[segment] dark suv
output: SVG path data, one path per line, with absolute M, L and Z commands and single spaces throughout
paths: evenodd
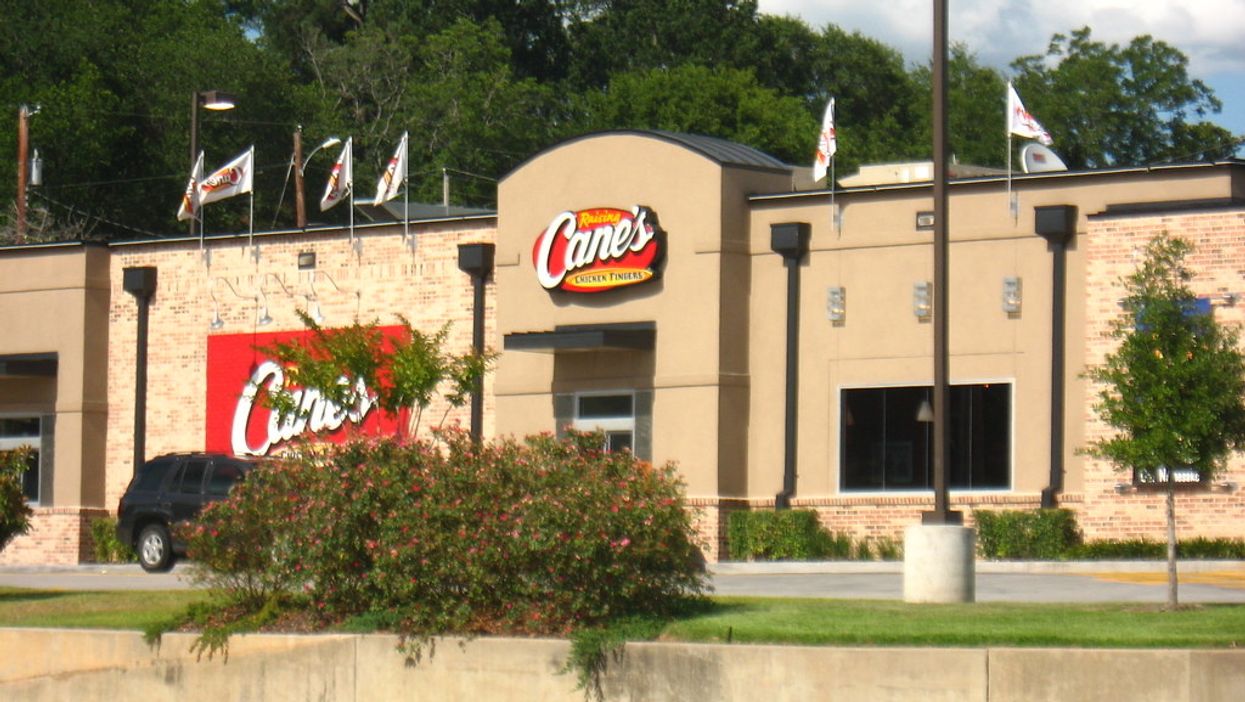
M 172 567 L 176 553 L 184 553 L 185 545 L 172 539 L 172 525 L 195 518 L 206 504 L 226 497 L 233 486 L 258 464 L 253 460 L 212 453 L 185 453 L 164 455 L 147 461 L 131 481 L 118 506 L 117 535 L 120 541 L 134 548 L 142 568 L 149 572 L 167 571 Z

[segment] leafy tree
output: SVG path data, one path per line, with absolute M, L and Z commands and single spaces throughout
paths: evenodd
M 29 531 L 32 511 L 26 501 L 23 489 L 23 477 L 30 464 L 31 452 L 29 447 L 15 450 L 0 452 L 0 552 L 4 549 L 12 539 Z
M 568 34 L 570 38 L 572 62 L 570 80 L 579 89 L 602 88 L 617 74 L 659 68 L 673 68 L 686 64 L 741 67 L 740 49 L 747 45 L 756 20 L 756 0 L 574 0 L 568 3 Z
M 472 390 L 483 378 L 495 357 L 491 354 L 451 354 L 443 350 L 448 334 L 448 324 L 432 336 L 415 330 L 405 318 L 399 318 L 401 331 L 397 336 L 386 335 L 375 322 L 361 324 L 357 321 L 349 327 L 326 329 L 301 312 L 300 317 L 311 333 L 309 337 L 275 344 L 263 350 L 280 363 L 290 386 L 317 390 L 324 399 L 339 407 L 358 407 L 366 394 L 381 412 L 396 419 L 407 418 L 396 426 L 399 435 L 416 436 L 423 414 L 441 390 L 451 407 L 460 407 L 468 401 Z M 266 399 L 282 419 L 306 413 L 294 391 L 284 388 L 266 395 Z
M 1177 49 L 1146 34 L 1133 39 L 1125 46 L 1094 41 L 1088 26 L 1066 35 L 1054 34 L 1045 55 L 1022 56 L 1012 63 L 1017 88 L 1024 97 L 1026 106 L 1050 130 L 1062 159 L 1073 169 L 1152 163 L 1167 160 L 1192 160 L 1222 153 L 1225 144 L 1234 140 L 1230 132 L 1201 120 L 1207 113 L 1219 113 L 1222 104 L 1203 81 L 1189 77 L 1187 57 Z
M 1245 445 L 1245 358 L 1239 349 L 1237 331 L 1219 325 L 1211 315 L 1196 312 L 1196 297 L 1187 285 L 1193 275 L 1183 262 L 1192 247 L 1186 240 L 1161 235 L 1150 242 L 1140 268 L 1124 280 L 1127 292 L 1120 317 L 1114 322 L 1110 335 L 1121 343 L 1100 366 L 1090 370 L 1088 376 L 1102 385 L 1095 411 L 1117 434 L 1090 443 L 1088 454 L 1111 461 L 1119 470 L 1130 470 L 1152 481 L 1165 480 L 1169 585 L 1168 606 L 1177 606 L 1175 507 L 1175 469 L 1194 470 L 1205 482 L 1222 471 L 1229 454 Z
M 829 98 L 836 98 L 836 127 L 839 135 L 838 168 L 846 174 L 863 163 L 902 160 L 928 149 L 928 140 L 917 142 L 928 111 L 919 112 L 919 87 L 907 71 L 899 51 L 855 32 L 849 33 L 834 25 L 828 25 L 818 34 L 802 21 L 791 17 L 764 16 L 759 17 L 751 47 L 742 50 L 743 65 L 754 67 L 759 83 L 781 95 L 800 98 L 817 124 Z M 811 163 L 816 137 L 816 126 L 804 138 L 803 152 L 792 163 Z
M 41 111 L 30 120 L 31 145 L 39 149 L 44 165 L 44 185 L 30 192 L 31 203 L 48 208 L 66 227 L 130 237 L 159 235 L 182 229 L 173 218 L 189 172 L 190 97 L 195 89 L 218 88 L 238 95 L 240 106 L 222 117 L 201 113 L 200 139 L 211 169 L 256 142 L 262 170 L 256 183 L 256 212 L 269 208 L 290 153 L 289 148 L 267 149 L 266 144 L 288 144 L 298 100 L 286 67 L 247 38 L 240 23 L 221 13 L 220 3 L 207 0 L 171 3 L 154 0 L 70 0 L 54 3 L 31 3 L 5 0 L 0 33 L 0 103 L 8 116 L 0 120 L 0 148 L 15 154 L 17 105 L 41 105 Z M 208 208 L 209 227 L 218 231 L 245 227 L 246 205 L 228 201 Z M 16 163 L 0 161 L 0 200 L 8 204 L 14 197 Z
M 948 139 L 950 152 L 960 161 L 982 166 L 1003 166 L 1006 160 L 1005 108 L 1006 84 L 999 72 L 978 62 L 975 56 L 962 43 L 950 47 L 947 66 L 948 117 Z M 932 69 L 928 64 L 914 70 L 916 103 L 912 109 L 915 114 L 932 115 Z M 915 139 L 924 157 L 932 157 L 932 118 L 921 119 L 915 130 Z
M 658 69 L 620 74 L 614 77 L 605 91 L 588 94 L 585 103 L 584 125 L 588 129 L 643 128 L 696 133 L 728 139 L 751 145 L 790 162 L 800 163 L 810 161 L 818 124 L 799 101 L 758 85 L 752 73 L 744 70 L 685 65 L 670 69 Z

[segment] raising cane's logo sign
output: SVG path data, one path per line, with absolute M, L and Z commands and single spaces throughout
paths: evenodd
M 206 450 L 241 455 L 267 455 L 298 436 L 337 443 L 343 441 L 353 432 L 368 434 L 392 434 L 400 418 L 385 417 L 375 406 L 373 394 L 360 385 L 359 400 L 353 407 L 341 407 L 325 399 L 317 391 L 297 388 L 289 388 L 300 409 L 296 416 L 282 418 L 264 403 L 263 394 L 287 388 L 282 366 L 257 349 L 307 336 L 309 332 L 279 332 L 266 334 L 217 335 L 208 337 Z M 397 333 L 402 327 L 394 327 L 381 332 Z
M 584 293 L 599 292 L 649 281 L 657 277 L 664 250 L 664 239 L 655 214 L 649 208 L 637 205 L 628 210 L 612 208 L 598 208 L 562 212 L 555 217 L 535 242 L 532 256 L 538 280 L 545 289 Z

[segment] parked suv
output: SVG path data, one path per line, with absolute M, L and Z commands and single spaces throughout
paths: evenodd
M 117 536 L 120 541 L 134 548 L 142 568 L 150 573 L 170 570 L 177 555 L 185 553 L 185 544 L 172 539 L 172 525 L 195 518 L 206 504 L 226 497 L 233 486 L 258 464 L 253 460 L 212 453 L 185 453 L 163 455 L 146 462 L 131 481 L 118 506 Z

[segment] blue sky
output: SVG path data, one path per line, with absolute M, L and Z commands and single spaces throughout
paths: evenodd
M 949 0 L 949 40 L 966 44 L 981 62 L 1004 70 L 1016 56 L 1045 53 L 1051 35 L 1089 25 L 1096 40 L 1121 44 L 1140 34 L 1148 34 L 1175 47 L 1190 58 L 1190 76 L 1204 80 L 1223 103 L 1223 111 L 1208 118 L 1239 136 L 1245 136 L 1245 0 Z M 931 55 L 933 0 L 758 0 L 761 13 L 799 16 L 816 29 L 830 22 L 850 31 L 856 31 L 899 49 L 910 63 L 926 63 Z

